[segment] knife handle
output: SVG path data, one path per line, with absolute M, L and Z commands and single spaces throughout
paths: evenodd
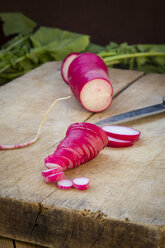
M 163 105 L 165 105 L 165 97 L 164 95 L 162 101 L 163 99 Z

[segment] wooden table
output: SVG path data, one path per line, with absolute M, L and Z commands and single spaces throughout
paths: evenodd
M 93 160 L 75 169 L 66 172 L 66 177 L 71 179 L 80 176 L 86 176 L 90 178 L 90 189 L 81 192 L 75 189 L 67 191 L 58 189 L 55 183 L 45 184 L 41 176 L 41 172 L 44 168 L 43 159 L 56 149 L 56 145 L 64 136 L 68 126 L 72 123 L 85 121 L 94 122 L 102 118 L 160 102 L 162 97 L 165 93 L 165 75 L 153 74 L 145 75 L 141 72 L 115 69 L 110 69 L 110 75 L 114 90 L 114 99 L 110 108 L 103 113 L 93 114 L 86 111 L 74 97 L 62 102 L 58 102 L 52 111 L 43 127 L 39 141 L 35 144 L 24 149 L 5 151 L 0 151 L 0 237 L 0 247 L 4 248 L 9 247 L 23 248 L 27 247 L 80 248 L 165 248 L 165 132 L 165 115 L 161 114 L 125 124 L 138 129 L 142 132 L 141 139 L 131 147 L 118 149 L 112 148 L 106 148 Z M 69 87 L 62 80 L 60 74 L 60 62 L 50 62 L 15 80 L 5 85 L 0 88 L 0 143 L 9 144 L 24 142 L 32 138 L 35 134 L 43 116 L 54 99 L 71 94 Z

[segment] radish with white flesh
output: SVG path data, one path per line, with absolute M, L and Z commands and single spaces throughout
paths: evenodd
M 89 182 L 90 182 L 89 178 L 85 177 L 79 177 L 81 178 L 77 178 L 73 179 L 73 185 L 76 189 L 81 190 L 85 190 L 89 188 Z
M 110 147 L 119 148 L 131 146 L 133 145 L 133 141 L 123 140 L 117 139 L 112 137 L 108 137 L 108 142 L 107 146 Z
M 51 163 L 58 164 L 58 159 L 59 161 L 59 166 L 60 166 L 65 170 L 73 168 L 92 159 L 96 157 L 99 152 L 104 149 L 104 148 L 108 143 L 108 137 L 106 133 L 99 127 L 93 124 L 89 123 L 77 123 L 70 125 L 66 133 L 66 136 L 61 142 L 54 153 L 46 158 L 45 159 L 45 163 Z M 65 163 L 66 160 L 66 165 Z
M 45 182 L 47 183 L 61 180 L 65 178 L 64 172 L 60 172 L 58 173 L 53 174 L 46 176 L 45 177 Z
M 139 139 L 141 132 L 133 128 L 122 126 L 112 126 L 108 125 L 110 126 L 103 126 L 102 129 L 106 132 L 108 136 L 118 139 L 131 141 L 135 141 Z
M 75 96 L 81 103 L 84 108 L 89 111 L 94 112 L 99 112 L 103 111 L 109 107 L 112 101 L 113 89 L 109 79 L 109 75 L 107 67 L 102 59 L 98 55 L 91 53 L 86 52 L 79 55 L 72 61 L 69 67 L 68 72 L 68 83 L 72 91 Z
M 50 169 L 42 171 L 42 176 L 46 177 L 46 176 L 60 172 L 60 169 L 58 168 L 53 168 L 51 169 Z
M 68 55 L 64 60 L 61 66 L 61 73 L 62 77 L 66 84 L 68 84 L 68 70 L 71 63 L 80 53 L 72 53 Z
M 61 170 L 67 170 L 69 163 L 68 159 L 67 159 L 63 157 L 52 154 L 53 155 L 50 155 L 46 158 L 44 159 L 45 165 L 47 168 L 54 168 L 56 167 L 57 169 L 57 165 L 63 169 Z M 52 164 L 53 166 L 50 165 Z
M 71 189 L 73 186 L 73 184 L 71 180 L 68 179 L 64 179 L 57 182 L 57 184 L 58 188 L 63 189 Z

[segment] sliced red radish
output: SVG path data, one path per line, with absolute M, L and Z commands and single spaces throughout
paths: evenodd
M 81 159 L 80 158 L 80 163 L 83 163 L 84 161 L 84 152 L 82 148 L 76 144 L 71 142 L 70 140 L 66 139 L 64 139 L 58 146 L 58 148 L 63 147 L 70 147 L 76 151 L 79 155 Z
M 128 127 L 124 126 L 115 126 L 117 125 L 112 126 L 108 125 L 110 126 L 103 126 L 102 129 L 106 132 L 108 136 L 119 139 L 123 140 L 134 141 L 138 140 L 140 136 L 141 132 L 133 128 Z
M 74 59 L 70 65 L 68 71 L 68 81 L 71 89 L 76 98 L 77 98 L 85 109 L 92 112 L 99 112 L 103 111 L 109 107 L 112 101 L 113 89 L 109 79 L 109 75 L 107 67 L 102 59 L 98 55 L 91 53 L 86 53 L 81 54 Z
M 132 146 L 133 145 L 133 141 L 122 140 L 111 137 L 108 137 L 108 142 L 107 146 L 110 147 L 114 147 L 118 148 Z
M 54 153 L 54 155 L 56 155 L 66 158 L 69 162 L 68 169 L 74 168 L 74 164 L 75 162 L 77 163 L 76 157 L 75 154 L 74 154 L 70 151 L 68 149 L 64 148 L 60 147 L 62 148 L 57 149 Z
M 78 127 L 76 128 L 84 128 L 85 130 L 89 130 L 88 129 L 94 132 L 98 135 L 99 135 L 103 142 L 104 146 L 108 143 L 108 140 L 106 132 L 104 132 L 102 128 L 99 127 L 94 124 L 90 123 L 75 123 L 70 125 L 66 134 L 67 136 L 67 132 L 68 133 L 70 129 Z
M 45 163 L 48 169 L 49 168 L 54 168 L 61 167 L 63 171 L 73 168 L 92 159 L 96 157 L 99 152 L 107 145 L 108 141 L 108 137 L 105 131 L 104 131 L 99 127 L 93 124 L 89 123 L 75 123 L 70 126 L 67 131 L 65 137 L 58 146 L 54 153 L 46 158 L 45 159 Z
M 61 73 L 62 77 L 65 82 L 65 83 L 69 84 L 68 81 L 68 70 L 71 63 L 79 54 L 80 53 L 72 53 L 68 55 L 64 60 L 61 66 Z
M 76 129 L 77 130 L 70 130 L 70 132 L 68 132 L 67 136 L 72 139 L 74 138 L 74 139 L 76 138 L 80 140 L 81 140 L 81 147 L 83 143 L 84 147 L 83 145 L 84 149 L 86 149 L 88 156 L 86 161 L 84 162 L 86 162 L 94 157 L 94 150 L 90 145 L 89 141 L 87 140 L 86 133 L 84 130 L 80 130 Z
M 45 182 L 47 183 L 61 180 L 65 178 L 64 172 L 60 172 L 58 173 L 52 174 L 45 177 Z
M 42 171 L 42 176 L 46 177 L 46 176 L 60 172 L 60 169 L 58 168 L 53 168 L 51 169 L 50 169 Z
M 71 147 L 78 151 L 79 153 L 80 155 L 81 153 L 82 158 L 81 163 L 84 163 L 85 159 L 87 156 L 87 155 L 84 149 L 82 149 L 84 148 L 80 146 L 80 141 L 77 139 L 73 140 L 69 140 L 71 139 L 67 137 L 68 138 L 66 138 L 58 145 L 59 149 L 61 147 Z
M 81 178 L 77 178 L 73 179 L 73 185 L 76 189 L 81 190 L 85 190 L 89 188 L 89 182 L 90 182 L 89 178 L 85 177 L 79 177 Z
M 73 186 L 73 184 L 71 180 L 68 179 L 64 179 L 57 182 L 57 184 L 58 188 L 63 189 L 71 189 Z

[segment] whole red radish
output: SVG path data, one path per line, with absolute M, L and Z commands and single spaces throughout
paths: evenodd
M 91 53 L 86 53 L 79 54 L 79 55 L 73 59 L 68 68 L 68 74 L 67 82 L 76 98 L 77 98 L 85 109 L 91 112 L 99 112 L 103 111 L 109 107 L 112 101 L 113 90 L 112 86 L 110 82 L 109 75 L 107 67 L 102 59 L 98 55 Z

